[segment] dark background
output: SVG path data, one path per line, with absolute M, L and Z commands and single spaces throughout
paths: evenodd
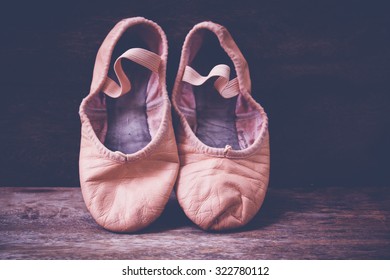
M 132 1 L 96 3 L 56 1 L 50 3 L 20 2 L 1 7 L 0 81 L 1 89 L 0 132 L 0 186 L 78 186 L 78 157 L 80 136 L 79 103 L 88 94 L 96 52 L 104 38 L 117 21 L 125 17 L 143 16 L 157 22 L 166 32 L 169 42 L 168 89 L 172 88 L 178 65 L 181 48 L 185 36 L 195 23 L 205 20 L 212 20 L 227 27 L 248 61 L 251 71 L 254 98 L 262 104 L 269 116 L 271 153 L 271 187 L 309 186 L 389 186 L 390 130 L 390 23 L 389 8 L 383 2 L 365 1 L 323 1 L 319 4 L 312 1 L 201 1 L 177 0 L 157 1 Z

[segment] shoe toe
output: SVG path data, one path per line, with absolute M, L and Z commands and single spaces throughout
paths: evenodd
M 141 229 L 145 227 L 155 220 L 161 213 L 169 197 L 169 194 L 154 192 L 153 198 L 147 194 L 147 188 L 142 190 L 143 185 L 137 186 L 134 182 L 130 183 L 125 181 L 122 183 L 106 182 L 89 189 L 95 190 L 88 194 L 84 194 L 84 198 L 88 207 L 90 212 L 98 224 L 108 230 L 116 232 L 133 232 Z
M 226 230 L 240 227 L 248 223 L 258 211 L 264 199 L 266 189 L 256 180 L 249 180 L 239 175 L 233 174 L 216 174 L 214 175 L 197 176 L 200 180 L 191 185 L 187 182 L 187 187 L 181 187 L 177 193 L 178 198 L 181 205 L 186 214 L 192 221 L 205 230 Z
M 107 168 L 107 163 L 103 162 L 101 166 L 89 169 L 84 169 L 81 173 L 81 187 L 84 200 L 89 211 L 98 224 L 108 230 L 116 232 L 134 232 L 146 227 L 159 217 L 163 210 L 170 196 L 176 176 L 178 163 L 174 162 L 150 161 L 136 162 L 132 164 L 113 164 L 111 168 Z

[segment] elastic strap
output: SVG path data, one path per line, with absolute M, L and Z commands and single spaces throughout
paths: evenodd
M 127 93 L 131 90 L 131 83 L 129 79 L 124 72 L 122 66 L 122 59 L 125 58 L 143 66 L 153 72 L 157 73 L 161 62 L 161 57 L 157 54 L 142 48 L 132 48 L 123 53 L 122 55 L 117 58 L 114 64 L 114 70 L 118 79 L 120 86 L 115 81 L 108 77 L 107 76 L 106 81 L 102 89 L 104 93 L 113 98 L 117 98 Z
M 214 86 L 219 93 L 225 98 L 231 98 L 239 94 L 238 78 L 235 78 L 229 81 L 230 75 L 230 67 L 223 64 L 219 64 L 212 69 L 207 76 L 202 76 L 190 66 L 186 66 L 182 79 L 183 81 L 195 86 L 199 86 L 203 84 L 212 77 L 220 77 L 214 82 Z

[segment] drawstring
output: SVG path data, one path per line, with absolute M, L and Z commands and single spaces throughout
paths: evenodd
M 232 151 L 232 147 L 230 145 L 226 145 L 224 149 L 224 154 L 225 158 L 227 154 L 231 149 Z

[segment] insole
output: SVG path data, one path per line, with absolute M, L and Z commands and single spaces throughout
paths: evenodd
M 229 99 L 224 99 L 214 87 L 215 78 L 211 78 L 207 82 L 200 86 L 193 86 L 196 104 L 197 120 L 197 129 L 195 133 L 200 140 L 206 145 L 217 148 L 223 148 L 228 144 L 234 149 L 240 149 L 235 122 L 235 112 L 237 96 Z M 203 42 L 194 59 L 191 64 L 193 68 L 204 75 L 207 75 L 212 68 L 219 64 L 227 64 L 231 70 L 230 79 L 236 76 L 232 62 L 230 58 L 221 47 L 219 42 L 215 35 L 209 31 L 204 31 L 202 39 Z
M 197 126 L 196 135 L 206 145 L 217 148 L 223 148 L 227 145 L 229 145 L 234 149 L 240 149 L 235 123 L 235 111 L 237 96 L 229 99 L 224 99 L 214 87 L 214 79 L 211 79 L 200 87 L 194 87 L 194 93 L 196 102 L 197 120 Z
M 124 71 L 131 82 L 132 87 L 130 92 L 118 98 L 111 98 L 107 96 L 106 102 L 107 108 L 108 127 L 105 142 L 106 147 L 113 151 L 119 151 L 128 154 L 134 153 L 143 148 L 151 141 L 151 137 L 147 121 L 146 106 L 146 93 L 148 83 L 151 73 L 148 69 L 129 61 L 121 61 Z M 115 72 L 108 75 L 113 79 L 115 76 Z

